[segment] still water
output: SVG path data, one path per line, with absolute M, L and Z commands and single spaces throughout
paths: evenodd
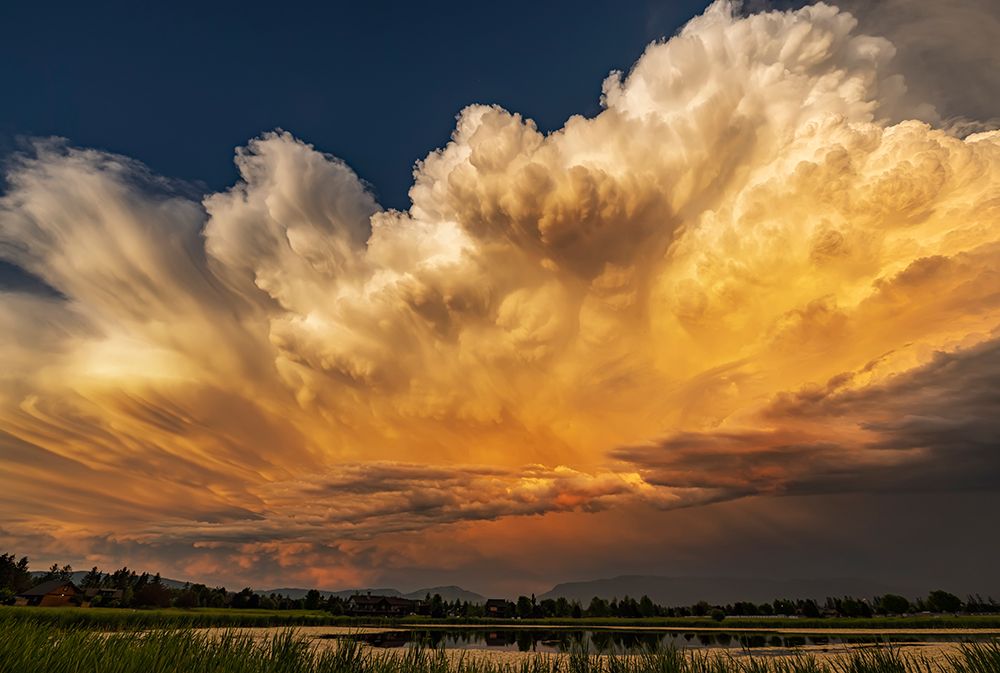
M 550 653 L 565 653 L 581 648 L 604 653 L 626 653 L 649 649 L 672 647 L 680 649 L 705 648 L 720 648 L 744 651 L 765 648 L 774 653 L 789 652 L 806 647 L 840 649 L 878 643 L 956 643 L 978 638 L 971 634 L 930 634 L 926 635 L 900 634 L 862 635 L 810 635 L 713 631 L 665 632 L 609 630 L 479 629 L 414 629 L 361 634 L 338 634 L 324 637 L 355 639 L 377 648 L 396 648 L 420 646 L 444 647 L 450 650 L 484 650 Z

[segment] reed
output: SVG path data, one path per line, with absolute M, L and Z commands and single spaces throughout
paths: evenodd
M 70 608 L 38 608 L 0 606 L 0 620 L 21 618 L 64 627 L 79 625 L 108 630 L 163 627 L 243 627 L 401 625 L 424 624 L 512 626 L 539 625 L 597 629 L 611 627 L 639 626 L 648 627 L 719 628 L 720 622 L 705 618 L 558 618 L 511 620 L 476 618 L 454 618 L 434 619 L 424 616 L 414 616 L 402 618 L 364 618 L 334 615 L 320 611 L 294 610 L 264 610 L 217 608 L 178 609 Z M 832 632 L 842 629 L 890 629 L 917 632 L 932 628 L 1000 628 L 1000 615 L 962 615 L 948 616 L 800 619 L 779 618 L 767 619 L 747 619 L 728 616 L 720 625 L 731 628 L 765 629 L 786 627 L 820 629 Z
M 127 630 L 157 628 L 216 628 L 350 625 L 364 623 L 370 625 L 378 624 L 378 620 L 361 620 L 354 618 L 333 615 L 319 611 L 288 611 L 217 609 L 196 609 L 192 610 L 172 609 L 161 610 L 151 609 L 93 608 L 83 609 L 75 607 L 61 608 L 40 608 L 0 606 L 0 622 L 22 620 L 61 628 L 82 627 L 109 630 Z
M 259 638 L 234 630 L 201 631 L 165 628 L 141 631 L 103 632 L 78 626 L 67 628 L 25 619 L 0 619 L 0 673 L 439 673 L 1000 673 L 1000 642 L 983 642 L 963 645 L 957 653 L 938 664 L 904 654 L 890 646 L 854 650 L 827 661 L 805 656 L 777 658 L 732 656 L 711 651 L 682 651 L 670 648 L 606 655 L 579 649 L 565 656 L 537 655 L 510 662 L 437 649 L 418 648 L 381 652 L 349 639 L 332 648 L 316 648 L 290 628 L 268 638 Z

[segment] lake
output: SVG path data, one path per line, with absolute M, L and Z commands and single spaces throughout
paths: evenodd
M 880 643 L 917 646 L 927 644 L 957 643 L 994 637 L 990 634 L 962 633 L 941 633 L 919 634 L 906 633 L 856 634 L 793 634 L 763 631 L 759 632 L 693 631 L 610 630 L 517 628 L 465 628 L 429 629 L 414 628 L 363 633 L 334 633 L 317 636 L 323 638 L 358 640 L 374 648 L 399 648 L 421 646 L 444 647 L 450 650 L 475 650 L 548 653 L 566 653 L 582 647 L 590 651 L 624 653 L 667 647 L 682 649 L 726 649 L 738 652 L 751 651 L 779 655 L 805 650 L 812 651 L 836 650 Z

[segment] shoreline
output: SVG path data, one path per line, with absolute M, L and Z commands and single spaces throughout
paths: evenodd
M 577 625 L 511 624 L 507 623 L 494 625 L 472 624 L 413 624 L 407 623 L 388 630 L 432 630 L 455 629 L 522 630 L 568 630 L 572 631 L 591 630 L 613 631 L 688 632 L 759 633 L 797 635 L 952 635 L 974 634 L 985 635 L 995 634 L 1000 635 L 1000 628 L 995 627 L 925 628 L 884 629 L 876 628 L 817 628 L 771 627 L 752 628 L 748 627 L 708 627 L 600 625 Z

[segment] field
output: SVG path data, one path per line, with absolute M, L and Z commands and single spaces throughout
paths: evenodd
M 332 648 L 315 648 L 289 628 L 263 640 L 229 630 L 164 629 L 110 633 L 80 627 L 64 628 L 28 619 L 0 618 L 0 673 L 492 673 L 1000 673 L 1000 642 L 964 644 L 944 661 L 932 662 L 885 646 L 854 650 L 834 658 L 820 659 L 807 656 L 768 658 L 660 649 L 620 655 L 601 655 L 581 650 L 562 655 L 533 655 L 515 661 L 453 654 L 441 649 L 414 648 L 395 652 L 375 651 L 349 639 Z
M 807 619 L 729 617 L 720 622 L 707 618 L 647 618 L 643 619 L 607 618 L 515 620 L 480 619 L 433 619 L 415 616 L 399 619 L 363 619 L 331 615 L 323 611 L 293 610 L 288 611 L 214 608 L 133 610 L 116 608 L 29 608 L 0 606 L 0 620 L 28 619 L 40 623 L 65 627 L 79 625 L 110 630 L 136 628 L 182 627 L 328 626 L 376 626 L 434 624 L 438 626 L 457 625 L 521 626 L 534 625 L 550 627 L 599 628 L 635 627 L 642 628 L 668 628 L 783 629 L 837 631 L 865 629 L 917 631 L 928 629 L 1000 629 L 1000 615 L 962 615 L 956 616 L 926 615 L 907 617 L 842 618 Z
M 161 609 L 87 608 L 68 607 L 64 608 L 41 608 L 0 606 L 0 621 L 28 620 L 36 623 L 63 627 L 80 626 L 110 630 L 140 628 L 230 627 L 350 625 L 358 621 L 348 617 L 337 617 L 323 611 L 297 610 L 267 610 L 212 608 L 200 608 L 188 610 L 175 608 Z

